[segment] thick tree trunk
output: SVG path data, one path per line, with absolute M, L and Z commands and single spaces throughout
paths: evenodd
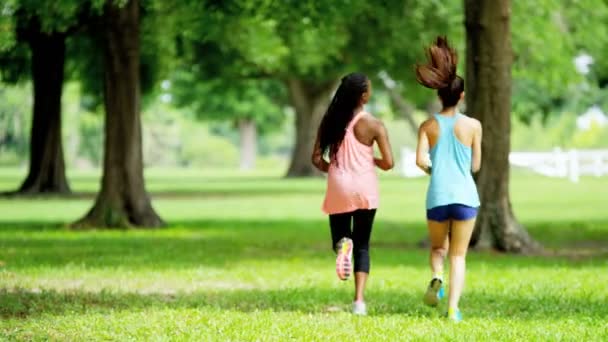
M 140 85 L 139 72 L 140 54 L 139 31 L 139 1 L 131 0 L 121 8 L 110 2 L 104 7 L 104 100 L 106 113 L 105 126 L 105 142 L 103 174 L 101 188 L 93 207 L 85 217 L 75 224 L 76 227 L 157 227 L 163 225 L 162 221 L 153 208 L 145 186 L 143 172 L 142 139 L 140 109 Z
M 472 243 L 482 248 L 492 247 L 502 251 L 513 252 L 530 252 L 538 248 L 538 245 L 518 222 L 514 216 L 509 196 L 509 175 L 511 72 L 512 57 L 510 27 L 510 0 L 465 0 L 465 8 L 467 40 L 466 63 L 467 111 L 480 120 L 484 129 L 482 148 L 482 168 L 477 176 L 477 183 L 481 199 L 481 206 Z
M 313 83 L 307 82 L 297 79 L 288 79 L 287 84 L 290 100 L 296 114 L 295 130 L 296 128 L 295 144 L 291 159 L 290 165 L 286 177 L 307 177 L 319 174 L 311 163 L 311 156 L 318 126 L 324 114 L 331 99 L 330 97 L 334 89 L 336 84 L 335 80 L 320 83 Z
M 17 192 L 21 193 L 32 194 L 45 193 L 63 194 L 71 192 L 65 174 L 65 166 L 62 142 L 61 123 L 61 102 L 64 74 L 65 50 L 65 35 L 56 33 L 48 34 L 38 32 L 30 34 L 28 38 L 32 54 L 31 60 L 34 98 L 32 127 L 30 140 L 29 173 Z
M 240 119 L 238 123 L 239 128 L 240 140 L 240 169 L 245 171 L 254 169 L 256 161 L 257 153 L 257 129 L 255 120 L 248 118 L 246 119 Z

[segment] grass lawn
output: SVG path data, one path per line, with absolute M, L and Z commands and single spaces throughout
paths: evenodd
M 68 198 L 0 199 L 0 340 L 55 340 L 60 341 L 127 340 L 266 341 L 384 340 L 539 341 L 551 340 L 608 341 L 608 192 L 608 178 L 584 178 L 577 184 L 515 172 L 512 181 L 512 202 L 518 218 L 547 249 L 546 255 L 517 256 L 475 251 L 469 255 L 467 286 L 461 305 L 465 321 L 455 326 L 442 318 L 444 307 L 438 310 L 422 306 L 421 297 L 429 278 L 427 252 L 415 246 L 426 234 L 423 206 L 426 179 L 382 178 L 382 201 L 372 237 L 372 268 L 367 295 L 369 317 L 354 317 L 349 313 L 353 283 L 336 280 L 326 218 L 319 212 L 325 183 L 321 180 L 285 180 L 267 173 L 241 175 L 233 172 L 163 171 L 149 170 L 147 186 L 153 194 L 155 207 L 170 226 L 160 230 L 101 231 L 69 232 L 67 224 L 87 212 L 98 184 L 97 174 L 70 173 L 71 186 L 79 195 Z M 17 170 L 0 170 L 0 191 L 15 188 L 23 175 Z

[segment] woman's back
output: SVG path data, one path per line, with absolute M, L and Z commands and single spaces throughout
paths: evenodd
M 472 147 L 473 141 L 477 128 L 477 121 L 459 113 L 456 113 L 452 116 L 441 114 L 435 114 L 433 120 L 429 121 L 428 127 L 425 128 L 429 143 L 430 148 L 433 148 L 436 144 L 440 136 L 440 127 L 439 120 L 443 120 L 442 117 L 449 121 L 450 117 L 456 119 L 453 126 L 453 135 L 465 146 Z
M 427 195 L 427 209 L 439 206 L 457 203 L 475 207 L 479 206 L 479 199 L 471 172 L 473 161 L 472 148 L 475 142 L 478 129 L 478 121 L 469 118 L 459 113 L 449 115 L 435 114 L 433 118 L 423 125 L 423 129 L 427 137 L 430 150 L 430 157 L 432 169 L 431 178 Z
M 323 208 L 326 213 L 334 213 L 347 212 L 359 209 L 378 208 L 378 181 L 376 175 L 372 143 L 368 145 L 363 135 L 367 136 L 369 130 L 365 122 L 361 122 L 366 113 L 361 111 L 352 120 L 347 127 L 344 139 L 334 161 L 329 164 L 327 190 Z M 359 138 L 355 132 L 356 125 L 360 132 Z

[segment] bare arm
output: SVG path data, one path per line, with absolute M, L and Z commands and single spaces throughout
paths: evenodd
M 472 149 L 472 162 L 471 169 L 474 173 L 479 171 L 481 166 L 481 151 L 482 131 L 482 127 L 480 121 L 475 121 L 476 124 L 475 131 L 473 138 Z
M 394 166 L 394 161 L 393 159 L 392 150 L 386 129 L 382 122 L 377 121 L 376 132 L 375 140 L 378 145 L 379 150 L 382 158 L 375 158 L 374 162 L 376 166 L 385 171 L 392 169 Z
M 320 148 L 319 138 L 317 137 L 316 139 L 311 158 L 312 164 L 319 170 L 323 172 L 328 172 L 329 167 L 329 163 L 323 158 L 323 154 Z
M 416 165 L 426 173 L 429 175 L 431 174 L 431 167 L 429 164 L 428 151 L 429 153 L 429 144 L 427 135 L 425 129 L 425 123 L 420 125 L 418 133 L 418 140 L 416 152 Z

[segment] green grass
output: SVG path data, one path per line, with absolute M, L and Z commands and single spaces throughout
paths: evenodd
M 315 341 L 336 340 L 477 340 L 531 341 L 560 340 L 602 341 L 608 339 L 608 272 L 608 197 L 608 179 L 585 178 L 578 184 L 519 173 L 514 174 L 511 189 L 514 208 L 519 219 L 555 256 L 515 256 L 486 252 L 471 252 L 468 265 L 468 285 L 461 303 L 465 321 L 455 326 L 443 320 L 440 311 L 424 307 L 420 298 L 428 279 L 427 252 L 415 246 L 426 235 L 423 207 L 425 179 L 382 178 L 382 201 L 372 238 L 372 271 L 367 294 L 370 316 L 354 317 L 348 313 L 353 283 L 336 280 L 326 219 L 319 210 L 324 188 L 323 180 L 283 180 L 266 173 L 242 175 L 234 172 L 148 171 L 148 187 L 153 193 L 155 207 L 170 226 L 163 230 L 147 230 L 70 232 L 65 226 L 90 208 L 98 180 L 97 174 L 71 173 L 72 187 L 81 194 L 67 199 L 56 198 L 0 199 L 0 340 L 57 340 L 62 341 L 119 340 Z M 16 170 L 0 170 L 0 190 L 15 188 L 22 175 Z

